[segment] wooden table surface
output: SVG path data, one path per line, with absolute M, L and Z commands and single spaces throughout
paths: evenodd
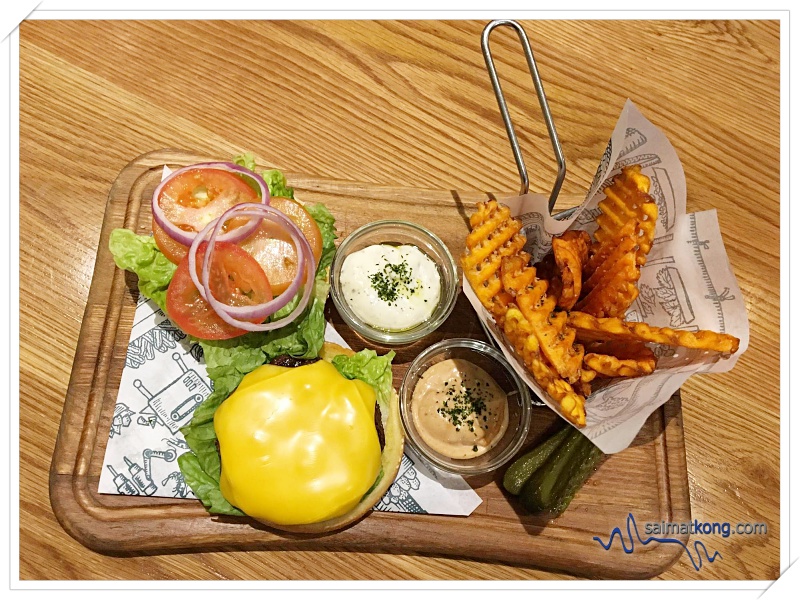
M 421 556 L 324 552 L 226 552 L 116 558 L 95 554 L 65 534 L 53 514 L 48 496 L 48 472 L 91 279 L 105 203 L 112 182 L 127 162 L 150 150 L 173 146 L 224 158 L 249 149 L 264 163 L 290 171 L 348 180 L 441 189 L 515 192 L 518 178 L 479 48 L 483 22 L 243 21 L 30 21 L 20 25 L 20 579 L 518 579 L 563 578 L 558 574 L 503 565 Z M 716 208 L 726 246 L 750 315 L 751 346 L 730 373 L 694 377 L 683 386 L 683 410 L 693 517 L 703 522 L 766 522 L 768 535 L 714 537 L 714 547 L 724 558 L 696 572 L 685 556 L 660 577 L 667 579 L 775 579 L 779 572 L 779 22 L 615 21 L 523 22 L 530 37 L 569 167 L 562 193 L 577 195 L 586 190 L 624 102 L 628 97 L 670 138 L 685 166 L 689 212 Z M 493 51 L 531 173 L 533 191 L 548 191 L 555 171 L 550 146 L 518 42 L 510 30 L 493 33 Z

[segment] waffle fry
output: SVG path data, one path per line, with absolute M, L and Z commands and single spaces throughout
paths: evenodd
M 587 279 L 584 285 L 584 298 L 575 305 L 577 309 L 597 317 L 617 317 L 623 315 L 638 296 L 639 292 L 636 283 L 639 279 L 641 266 L 646 263 L 646 256 L 652 246 L 655 233 L 655 223 L 658 213 L 657 205 L 646 193 L 649 189 L 650 181 L 637 166 L 625 168 L 621 174 L 615 177 L 611 186 L 605 190 L 606 196 L 599 206 L 603 212 L 597 220 L 600 227 L 595 234 L 597 241 L 592 245 L 591 255 L 583 272 Z
M 584 282 L 583 289 L 584 293 L 588 292 L 596 285 L 597 281 L 613 263 L 611 255 L 616 252 L 623 252 L 629 250 L 631 246 L 636 246 L 635 238 L 636 232 L 636 220 L 631 220 L 619 230 L 614 238 L 607 240 L 603 243 L 593 243 L 590 248 L 588 262 L 584 265 L 583 274 Z M 621 246 L 624 250 L 618 250 Z
M 587 345 L 584 357 L 584 365 L 595 372 L 600 377 L 636 377 L 650 374 L 655 370 L 656 358 L 652 350 L 643 343 L 616 342 L 595 342 Z
M 632 237 L 628 237 L 609 257 L 601 266 L 602 271 L 598 270 L 587 280 L 587 288 L 591 291 L 575 306 L 579 310 L 598 317 L 615 317 L 623 315 L 637 297 L 639 293 L 636 283 L 640 276 L 640 269 L 636 262 L 636 247 Z
M 541 358 L 539 342 L 534 332 L 534 325 L 529 322 L 518 307 L 514 306 L 508 309 L 505 320 L 504 333 L 522 359 L 526 367 L 534 378 L 559 405 L 564 416 L 574 424 L 580 427 L 584 426 L 586 421 L 585 406 L 585 397 L 575 391 L 569 383 L 560 377 L 556 369 Z
M 582 287 L 582 271 L 588 260 L 591 238 L 586 231 L 572 230 L 552 239 L 552 247 L 554 259 L 560 273 L 561 287 L 558 297 L 557 307 L 567 310 L 572 309 L 580 296 Z
M 642 174 L 640 165 L 625 166 L 620 174 L 614 177 L 611 185 L 604 190 L 606 197 L 597 205 L 602 213 L 597 219 L 598 228 L 594 235 L 598 249 L 604 243 L 612 242 L 619 237 L 619 232 L 633 220 L 638 224 L 636 239 L 639 248 L 637 254 L 637 264 L 643 265 L 654 241 L 658 209 L 652 197 L 648 194 L 650 186 L 649 178 Z
M 584 281 L 583 288 L 585 293 L 591 291 L 616 263 L 621 258 L 629 252 L 636 250 L 636 227 L 637 223 L 635 219 L 632 219 L 622 227 L 614 238 L 592 246 L 590 256 L 584 268 Z
M 620 341 L 658 343 L 667 345 L 706 350 L 729 354 L 735 353 L 739 346 L 739 339 L 731 335 L 702 330 L 696 332 L 656 327 L 640 322 L 626 322 L 618 318 L 597 318 L 582 312 L 574 311 L 569 313 L 568 324 L 576 330 L 577 338 L 580 342 L 603 341 Z
M 521 252 L 518 256 L 504 257 L 501 263 L 501 281 L 504 291 L 510 293 L 512 297 L 516 296 L 518 292 L 524 290 L 528 287 L 533 285 L 536 280 L 537 269 L 528 266 L 530 259 L 530 255 L 525 252 Z
M 548 293 L 548 281 L 536 279 L 536 269 L 527 265 L 531 257 L 526 253 L 522 252 L 518 256 L 504 258 L 501 267 L 501 280 L 504 291 L 514 298 L 516 303 L 530 327 L 528 334 L 536 336 L 542 353 L 551 365 L 555 367 L 560 376 L 572 383 L 578 380 L 582 362 L 583 348 L 573 346 L 575 337 L 574 331 L 566 327 L 566 313 L 553 313 L 556 306 L 556 297 Z
M 584 231 L 569 231 L 552 239 L 552 250 L 534 266 L 530 266 L 531 255 L 523 251 L 526 240 L 521 232 L 522 224 L 511 216 L 509 209 L 493 200 L 479 204 L 470 221 L 471 228 L 461 260 L 466 278 L 483 306 L 487 308 L 526 368 L 537 382 L 558 405 L 564 417 L 579 427 L 586 424 L 585 399 L 591 394 L 593 382 L 600 378 L 646 376 L 656 368 L 656 355 L 646 344 L 655 343 L 714 351 L 728 355 L 738 350 L 739 340 L 733 336 L 706 331 L 681 331 L 625 321 L 621 318 L 637 297 L 640 271 L 653 244 L 658 207 L 648 194 L 650 183 L 637 164 L 623 169 L 605 191 L 606 198 L 601 201 L 594 240 Z
M 579 381 L 572 385 L 576 392 L 585 398 L 591 396 L 592 390 L 591 383 L 587 382 Z
M 539 279 L 536 285 L 517 294 L 516 302 L 525 317 L 533 326 L 533 333 L 537 337 L 542 353 L 562 378 L 566 379 L 569 383 L 573 383 L 579 379 L 582 362 L 583 350 L 582 345 L 574 346 L 575 332 L 567 326 L 566 312 L 555 313 L 556 298 L 547 294 L 548 283 Z
M 494 314 L 497 310 L 502 315 L 504 302 L 498 300 L 497 295 L 503 291 L 499 272 L 503 257 L 517 256 L 521 251 L 525 242 L 524 236 L 518 235 L 522 225 L 518 220 L 511 218 L 509 209 L 493 200 L 478 204 L 478 210 L 469 220 L 473 229 L 467 238 L 465 253 L 461 256 L 461 263 L 466 277 L 482 305 Z
M 579 427 L 586 425 L 585 395 L 592 391 L 589 382 L 597 373 L 583 368 L 583 347 L 574 344 L 575 332 L 567 326 L 567 312 L 554 313 L 556 298 L 547 294 L 548 282 L 536 279 L 536 269 L 529 266 L 530 256 L 522 250 L 526 239 L 518 234 L 522 224 L 511 218 L 507 208 L 491 201 L 479 205 L 478 211 L 470 220 L 473 229 L 467 240 L 467 248 L 461 260 L 466 278 L 484 307 L 489 310 L 535 379 L 560 407 L 564 417 Z M 570 381 L 574 382 L 583 395 L 574 388 Z
M 548 292 L 555 296 L 556 298 L 560 298 L 562 291 L 562 278 L 558 266 L 557 266 L 552 252 L 548 252 L 541 260 L 534 265 L 537 274 L 537 278 L 547 281 L 549 285 Z

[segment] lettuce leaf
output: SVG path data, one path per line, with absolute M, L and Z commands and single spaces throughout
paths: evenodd
M 270 189 L 270 196 L 294 198 L 294 189 L 286 185 L 286 180 L 282 172 L 275 169 L 263 170 L 261 174 Z
M 303 205 L 315 221 L 320 229 L 322 236 L 322 254 L 317 269 L 318 274 L 323 270 L 328 268 L 332 263 L 335 252 L 335 247 L 334 242 L 337 237 L 335 229 L 335 219 L 324 204 L 319 203 L 315 204 Z
M 333 358 L 332 363 L 343 376 L 349 379 L 359 379 L 369 384 L 375 389 L 377 400 L 384 406 L 388 406 L 393 393 L 393 377 L 391 364 L 395 354 L 393 350 L 382 356 L 378 356 L 374 350 L 365 349 L 351 356 L 340 355 Z
M 195 494 L 201 501 L 209 512 L 213 514 L 221 514 L 235 516 L 245 516 L 243 512 L 231 505 L 223 496 L 217 481 L 207 475 L 200 463 L 197 456 L 191 452 L 187 452 L 178 457 L 178 463 L 181 472 L 184 476 L 184 480 L 188 483 Z
M 233 339 L 216 341 L 198 340 L 204 352 L 207 372 L 214 385 L 214 390 L 205 401 L 197 407 L 189 424 L 181 429 L 193 456 L 191 460 L 187 459 L 185 472 L 183 462 L 178 461 L 186 482 L 211 513 L 218 514 L 234 514 L 219 493 L 218 486 L 221 468 L 212 419 L 217 408 L 236 388 L 246 374 L 276 357 L 285 354 L 306 358 L 317 357 L 324 342 L 325 323 L 324 309 L 329 287 L 324 271 L 315 281 L 311 299 L 305 312 L 291 324 L 271 332 L 253 332 Z M 216 482 L 216 487 L 210 486 L 210 482 Z
M 276 169 L 264 170 L 260 173 L 269 188 L 270 196 L 294 198 L 294 189 L 287 186 L 287 182 L 285 177 L 281 171 Z M 247 152 L 235 157 L 233 161 L 237 165 L 242 166 L 254 172 L 257 172 L 255 158 L 252 153 Z
M 244 153 L 234 157 L 233 162 L 238 165 L 246 168 L 251 171 L 256 172 L 256 166 L 255 157 L 253 153 L 249 152 Z
M 325 324 L 324 309 L 329 290 L 328 270 L 335 251 L 335 221 L 325 205 L 317 204 L 307 207 L 320 228 L 323 236 L 323 252 L 316 273 L 312 295 L 304 312 L 291 324 L 270 332 L 254 332 L 228 340 L 214 341 L 198 340 L 204 352 L 207 371 L 214 384 L 214 391 L 195 411 L 189 424 L 181 430 L 191 451 L 191 458 L 179 459 L 179 466 L 186 482 L 211 514 L 242 514 L 223 498 L 218 486 L 221 468 L 213 425 L 213 417 L 217 408 L 237 387 L 244 375 L 282 354 L 303 358 L 317 357 L 324 342 Z M 278 319 L 288 315 L 299 304 L 299 294 L 271 318 Z
M 120 268 L 135 273 L 138 277 L 138 286 L 140 293 L 154 301 L 164 312 L 166 303 L 166 293 L 168 286 L 177 267 L 167 259 L 159 250 L 152 236 L 143 236 L 137 235 L 132 231 L 124 229 L 116 229 L 111 232 L 109 242 L 109 248 L 116 264 Z

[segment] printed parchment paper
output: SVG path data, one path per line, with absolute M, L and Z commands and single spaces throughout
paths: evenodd
M 168 497 L 195 498 L 178 468 L 177 456 L 189 450 L 179 429 L 189 423 L 195 408 L 212 392 L 212 384 L 207 376 L 200 346 L 189 342 L 186 334 L 176 327 L 154 303 L 141 297 L 137 306 L 104 460 L 104 465 L 99 484 L 99 493 Z M 431 469 L 407 446 L 398 475 L 386 494 L 375 506 L 376 510 L 398 512 L 455 515 L 469 515 L 482 501 L 461 477 Z M 347 347 L 346 343 L 328 323 L 324 339 Z
M 716 353 L 651 344 L 658 359 L 656 371 L 651 376 L 629 379 L 614 379 L 587 399 L 586 427 L 581 430 L 605 453 L 619 452 L 629 446 L 650 414 L 669 399 L 688 377 L 695 373 L 729 371 L 748 346 L 749 329 L 745 305 L 723 245 L 715 210 L 686 215 L 686 185 L 683 168 L 674 149 L 664 134 L 645 118 L 628 99 L 611 137 L 585 201 L 575 212 L 560 220 L 550 217 L 545 195 L 531 194 L 501 200 L 522 223 L 527 240 L 526 248 L 535 263 L 550 250 L 552 237 L 568 229 L 583 229 L 591 233 L 596 229 L 595 218 L 601 213 L 596 204 L 604 198 L 603 190 L 622 167 L 637 164 L 651 180 L 650 194 L 658 204 L 659 214 L 654 244 L 642 269 L 638 285 L 640 293 L 624 318 L 629 321 L 643 321 L 656 326 L 695 331 L 705 329 L 734 335 L 741 340 L 738 353 L 726 359 Z M 560 414 L 559 408 L 529 374 L 464 279 L 463 289 L 473 307 L 518 373 L 549 407 Z

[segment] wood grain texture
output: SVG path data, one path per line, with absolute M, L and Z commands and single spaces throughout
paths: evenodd
M 27 21 L 20 26 L 20 332 L 20 577 L 24 579 L 451 578 L 522 579 L 564 577 L 530 568 L 413 555 L 294 551 L 279 552 L 239 551 L 111 558 L 87 550 L 63 531 L 49 507 L 47 475 L 87 299 L 107 196 L 114 178 L 131 159 L 157 148 L 178 147 L 223 158 L 247 149 L 255 152 L 262 163 L 323 178 L 437 190 L 516 190 L 517 176 L 479 50 L 479 36 L 485 22 L 221 21 Z M 723 237 L 751 318 L 751 346 L 731 373 L 694 377 L 681 389 L 693 517 L 703 521 L 766 522 L 768 536 L 711 537 L 723 559 L 696 572 L 685 556 L 660 577 L 675 579 L 775 579 L 779 564 L 779 182 L 779 23 L 766 21 L 570 21 L 526 22 L 567 160 L 564 195 L 579 195 L 588 185 L 626 96 L 671 139 L 685 167 L 690 211 L 717 208 Z M 555 171 L 545 130 L 516 39 L 507 31 L 493 39 L 492 48 L 532 175 L 532 190 L 547 191 Z

